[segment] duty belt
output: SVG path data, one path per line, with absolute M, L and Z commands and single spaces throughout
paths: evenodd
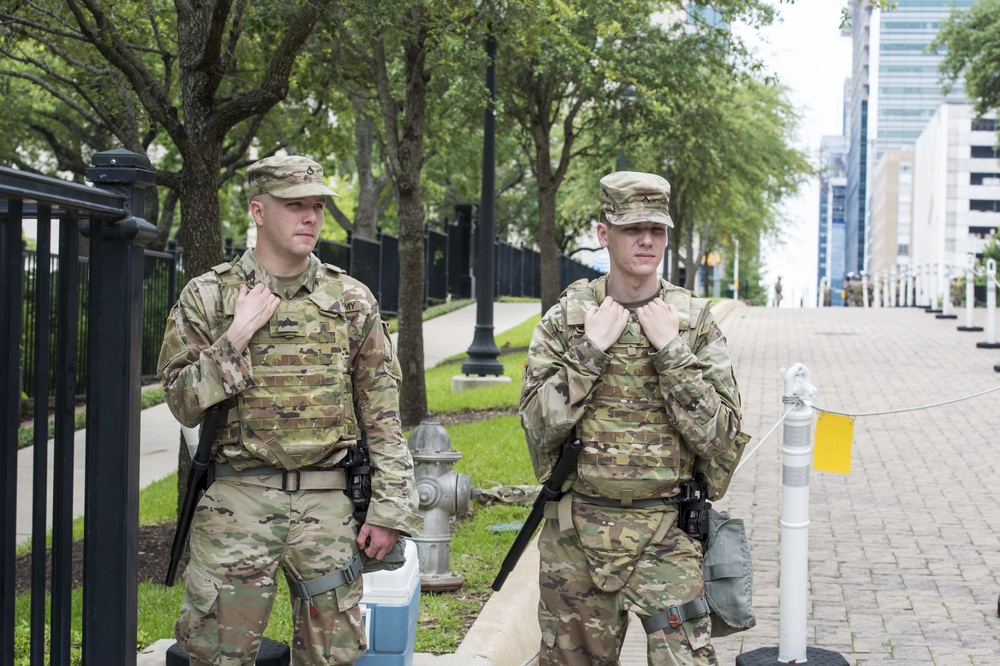
M 686 491 L 687 486 L 681 486 L 685 489 L 680 494 L 665 498 L 655 498 L 638 500 L 634 500 L 627 504 L 620 501 L 607 498 L 587 495 L 576 490 L 570 490 L 573 496 L 584 502 L 604 507 L 635 509 L 642 509 L 683 503 L 691 501 L 692 497 L 690 493 Z
M 230 477 L 238 477 L 242 483 L 276 489 L 289 493 L 301 490 L 345 490 L 347 486 L 347 478 L 344 470 L 339 468 L 323 468 L 311 467 L 292 470 L 286 470 L 267 465 L 238 470 L 228 463 L 215 463 L 213 471 L 215 478 Z

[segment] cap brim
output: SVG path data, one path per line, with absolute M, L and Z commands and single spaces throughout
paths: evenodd
M 674 226 L 671 217 L 667 213 L 659 211 L 648 211 L 642 211 L 617 214 L 604 213 L 608 222 L 616 226 L 648 222 L 651 223 L 663 224 L 671 228 Z
M 314 196 L 328 196 L 339 197 L 339 195 L 325 185 L 318 183 L 309 183 L 283 188 L 276 189 L 269 192 L 274 197 L 285 199 L 293 199 L 301 197 Z

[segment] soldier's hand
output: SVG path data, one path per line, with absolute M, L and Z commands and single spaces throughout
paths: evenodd
M 655 349 L 661 349 L 677 336 L 680 330 L 680 316 L 675 305 L 666 303 L 658 297 L 648 304 L 637 309 L 636 313 L 640 324 L 646 336 Z
M 357 540 L 360 548 L 368 557 L 381 560 L 388 554 L 399 537 L 399 531 L 391 528 L 366 523 L 361 526 Z
M 246 285 L 241 285 L 235 302 L 233 320 L 228 332 L 229 340 L 238 351 L 242 352 L 247 346 L 253 334 L 268 322 L 280 304 L 280 298 L 268 290 L 262 283 L 258 283 L 248 292 Z
M 593 344 L 603 351 L 607 351 L 620 337 L 626 326 L 630 315 L 629 311 L 609 297 L 606 297 L 599 307 L 593 305 L 584 318 L 584 332 Z

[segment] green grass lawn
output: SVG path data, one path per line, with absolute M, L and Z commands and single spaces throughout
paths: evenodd
M 469 618 L 476 616 L 491 593 L 490 586 L 517 532 L 493 531 L 489 528 L 524 521 L 531 507 L 501 504 L 487 505 L 473 501 L 470 513 L 457 519 L 452 530 L 450 570 L 465 577 L 464 587 L 454 593 L 421 593 L 416 652 L 453 653 L 465 634 Z M 470 476 L 474 486 L 535 484 L 518 417 L 513 415 L 447 426 L 453 449 L 464 456 L 453 468 Z M 438 414 L 518 407 L 521 376 L 531 333 L 540 316 L 535 316 L 521 325 L 494 337 L 498 347 L 507 351 L 499 358 L 511 383 L 451 394 L 451 378 L 460 372 L 461 354 L 426 372 L 429 411 Z M 182 582 L 169 589 L 157 583 L 143 582 L 138 589 L 138 645 L 139 649 L 162 638 L 171 638 L 183 595 Z M 177 505 L 176 472 L 140 491 L 140 525 L 173 522 Z M 288 644 L 292 635 L 287 586 L 280 580 L 266 636 Z M 30 592 L 16 598 L 15 666 L 27 666 Z M 73 631 L 77 644 L 81 629 L 82 596 L 77 588 L 73 598 Z M 83 538 L 83 518 L 74 521 L 74 539 Z M 26 551 L 29 544 L 22 544 L 18 552 Z M 77 654 L 72 663 L 80 663 Z

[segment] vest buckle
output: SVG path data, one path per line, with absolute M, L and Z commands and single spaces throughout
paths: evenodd
M 299 470 L 284 470 L 282 473 L 282 483 L 281 490 L 286 493 L 290 493 L 297 492 L 300 488 L 300 483 L 301 475 Z M 294 478 L 294 487 L 290 486 L 289 481 Z

